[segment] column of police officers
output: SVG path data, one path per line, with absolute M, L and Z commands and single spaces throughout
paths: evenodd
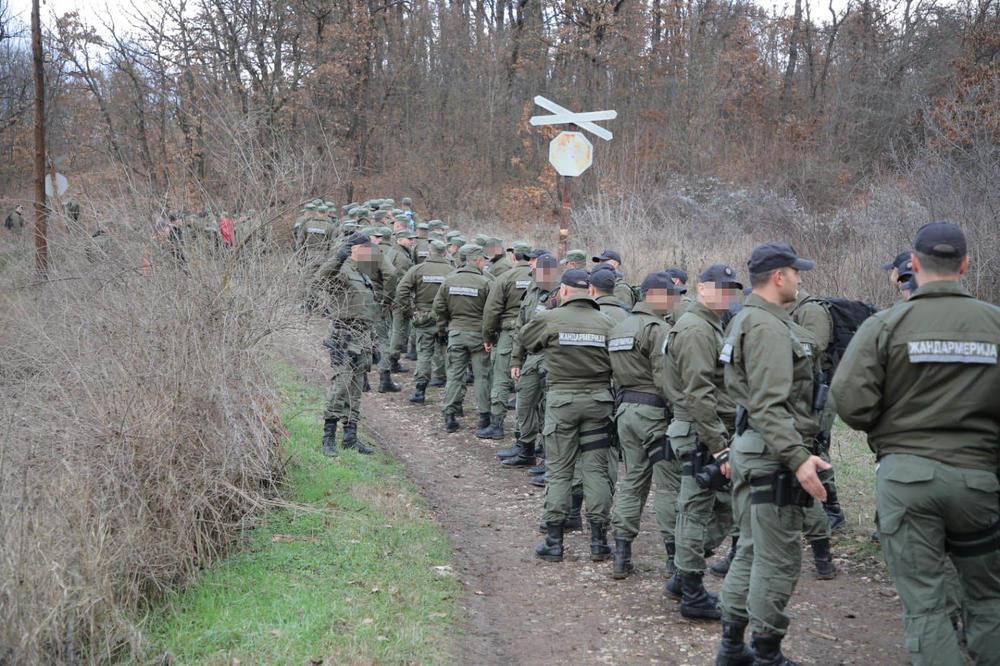
M 972 298 L 959 282 L 969 266 L 965 236 L 953 223 L 922 226 L 909 249 L 884 266 L 901 300 L 861 323 L 844 352 L 844 327 L 823 299 L 805 293 L 800 276 L 815 266 L 784 242 L 758 245 L 746 264 L 747 288 L 734 267 L 723 264 L 705 266 L 689 292 L 687 273 L 676 266 L 648 274 L 636 288 L 624 281 L 622 256 L 611 249 L 591 258 L 581 250 L 570 250 L 561 261 L 548 251 L 481 235 L 470 239 L 438 220 L 422 221 L 405 198 L 403 210 L 387 199 L 347 205 L 339 225 L 316 224 L 322 205 L 308 204 L 296 226 L 296 244 L 313 275 L 305 298 L 309 308 L 324 303 L 334 323 L 326 341 L 333 370 L 322 451 L 335 457 L 337 424 L 344 423 L 342 447 L 372 452 L 356 438 L 361 398 L 369 368 L 378 366 L 380 392 L 399 391 L 390 374 L 408 371 L 398 363 L 407 352 L 416 362 L 411 404 L 426 404 L 430 387 L 444 387 L 441 409 L 446 432 L 459 431 L 467 385 L 474 385 L 478 438 L 503 440 L 508 410 L 514 409 L 513 446 L 496 452 L 503 468 L 525 468 L 546 493 L 536 557 L 554 562 L 563 560 L 565 533 L 589 526 L 591 560 L 611 560 L 611 577 L 622 580 L 633 573 L 632 546 L 649 493 L 655 489 L 653 505 L 667 560 L 665 595 L 679 601 L 683 617 L 722 622 L 716 665 L 793 664 L 780 650 L 791 621 L 786 609 L 800 575 L 803 538 L 808 542 L 818 579 L 835 577 L 830 534 L 845 523 L 828 454 L 834 417 L 866 433 L 877 461 L 877 533 L 903 606 L 905 646 L 913 664 L 963 664 L 963 650 L 978 664 L 1000 664 L 1000 430 L 999 309 Z M 705 588 L 706 572 L 724 577 L 718 596 Z M 728 540 L 724 555 L 710 566 L 706 559 Z

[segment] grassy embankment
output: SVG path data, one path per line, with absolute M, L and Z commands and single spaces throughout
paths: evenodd
M 289 379 L 283 388 L 288 400 L 283 418 L 290 435 L 284 449 L 290 457 L 287 498 L 305 508 L 270 510 L 260 525 L 248 532 L 245 549 L 204 572 L 192 585 L 172 597 L 150 618 L 149 633 L 154 655 L 168 653 L 179 663 L 448 663 L 460 588 L 448 569 L 450 549 L 446 539 L 395 462 L 383 454 L 365 456 L 343 451 L 334 462 L 320 455 L 322 393 Z

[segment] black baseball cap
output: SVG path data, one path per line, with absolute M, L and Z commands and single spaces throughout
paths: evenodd
M 908 264 L 906 270 L 901 270 L 897 273 L 897 277 L 896 279 L 897 283 L 903 283 L 913 279 L 914 275 L 912 269 Z
M 599 263 L 609 260 L 613 260 L 617 262 L 621 265 L 623 262 L 620 254 L 614 250 L 606 249 L 598 256 L 592 257 L 592 262 Z
M 585 270 L 579 269 L 571 269 L 564 272 L 561 279 L 561 283 L 571 287 L 584 289 L 590 286 L 590 276 Z
M 914 240 L 914 247 L 917 252 L 927 255 L 944 258 L 960 258 L 967 255 L 967 245 L 965 235 L 961 228 L 950 222 L 939 221 L 926 224 L 919 229 Z
M 682 284 L 687 284 L 688 280 L 688 276 L 686 272 L 682 269 L 678 267 L 670 267 L 663 271 L 672 278 L 680 280 Z
M 644 294 L 652 289 L 660 289 L 665 290 L 672 295 L 678 295 L 686 293 L 687 289 L 683 286 L 674 284 L 673 280 L 675 276 L 668 271 L 660 271 L 651 273 L 645 276 L 640 286 L 641 290 Z
M 552 253 L 548 250 L 543 248 L 535 248 L 532 252 L 528 253 L 529 258 L 537 259 L 543 255 Z
M 789 267 L 802 271 L 807 271 L 815 268 L 815 263 L 810 260 L 798 257 L 795 251 L 789 244 L 780 242 L 764 243 L 755 247 L 748 263 L 749 273 L 765 273 L 777 269 Z
M 559 267 L 559 261 L 557 257 L 548 252 L 544 252 L 537 257 L 535 268 L 544 268 L 549 269 Z
M 590 283 L 596 288 L 602 291 L 609 292 L 614 289 L 617 277 L 614 271 L 609 267 L 603 267 L 599 269 L 592 271 L 590 275 Z
M 351 247 L 359 245 L 367 244 L 371 242 L 370 236 L 368 234 L 360 232 L 355 232 L 346 238 L 344 242 L 346 246 Z
M 736 272 L 729 265 L 718 263 L 709 266 L 698 275 L 699 282 L 712 282 L 719 288 L 725 288 L 742 289 L 743 285 L 737 279 Z
M 881 265 L 881 269 L 887 271 L 894 269 L 901 270 L 911 261 L 911 250 L 907 249 L 898 253 L 895 258 L 891 261 Z

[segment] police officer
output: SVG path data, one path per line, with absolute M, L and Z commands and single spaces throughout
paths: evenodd
M 547 374 L 544 353 L 528 354 L 520 337 L 524 326 L 541 312 L 551 309 L 553 290 L 558 288 L 561 275 L 558 261 L 553 254 L 536 252 L 529 264 L 533 264 L 533 283 L 525 293 L 520 305 L 512 342 L 510 375 L 516 382 L 516 413 L 518 440 L 512 448 L 502 450 L 497 454 L 503 465 L 510 467 L 529 467 L 535 464 L 545 401 L 545 379 Z
M 460 412 L 464 386 L 466 365 L 471 362 L 475 375 L 475 392 L 480 428 L 489 425 L 490 407 L 489 355 L 482 334 L 483 313 L 490 288 L 491 278 L 483 273 L 486 260 L 482 246 L 466 243 L 459 251 L 464 264 L 447 277 L 435 297 L 433 308 L 440 336 L 447 335 L 447 381 L 443 411 L 447 432 L 455 432 L 461 427 L 455 416 Z
M 381 244 L 385 236 L 391 235 L 383 226 L 366 227 L 364 231 L 369 235 L 373 244 L 372 250 L 373 260 L 369 263 L 360 265 L 361 270 L 367 274 L 375 289 L 376 295 L 376 302 L 379 307 L 380 316 L 376 321 L 376 333 L 379 343 L 379 349 L 385 352 L 377 363 L 380 378 L 378 392 L 399 392 L 402 388 L 391 380 L 391 361 L 389 351 L 391 324 L 391 307 L 398 279 L 398 275 Z
M 513 263 L 507 257 L 502 240 L 494 237 L 489 237 L 484 247 L 485 253 L 488 259 L 488 263 L 485 270 L 495 278 L 498 278 L 513 267 Z
M 564 257 L 561 262 L 565 270 L 576 269 L 587 270 L 587 253 L 581 249 L 571 249 L 566 252 Z
M 544 518 L 547 530 L 546 539 L 534 549 L 537 557 L 549 561 L 562 561 L 564 523 L 571 505 L 571 490 L 574 468 L 578 460 L 582 468 L 583 488 L 591 534 L 591 560 L 600 562 L 611 556 L 611 549 L 607 543 L 607 527 L 612 491 L 608 470 L 608 454 L 614 400 L 611 390 L 611 369 L 607 346 L 611 322 L 588 295 L 589 275 L 585 270 L 573 269 L 565 272 L 561 279 L 558 308 L 537 314 L 521 331 L 522 345 L 528 353 L 545 353 L 548 374 L 544 434 L 548 469 Z
M 396 294 L 396 303 L 401 312 L 410 317 L 415 334 L 418 357 L 414 375 L 415 381 L 415 391 L 409 398 L 410 402 L 422 405 L 425 401 L 425 393 L 432 376 L 442 378 L 445 373 L 444 355 L 445 343 L 439 339 L 437 321 L 433 311 L 434 300 L 447 275 L 453 271 L 445 256 L 446 245 L 440 241 L 431 241 L 427 260 L 410 268 L 399 281 Z
M 358 233 L 350 237 L 335 254 L 318 269 L 314 283 L 316 288 L 329 294 L 338 307 L 333 317 L 331 332 L 323 344 L 328 348 L 333 374 L 324 419 L 323 453 L 330 457 L 336 457 L 336 435 L 338 422 L 344 422 L 342 447 L 356 449 L 359 453 L 370 454 L 373 450 L 357 440 L 357 424 L 359 420 L 363 379 L 378 351 L 375 338 L 375 323 L 379 315 L 372 283 L 360 267 L 373 260 L 373 248 L 367 235 Z
M 8 214 L 4 221 L 4 228 L 13 232 L 16 236 L 20 237 L 24 227 L 25 223 L 23 215 L 24 209 L 23 205 L 19 204 L 12 212 Z
M 617 251 L 606 249 L 599 256 L 592 257 L 592 261 L 596 264 L 609 266 L 613 271 L 616 279 L 613 294 L 616 298 L 629 308 L 635 303 L 635 297 L 632 288 L 627 284 L 621 271 L 622 267 L 622 257 Z
M 818 429 L 818 415 L 814 409 L 814 375 L 818 371 L 817 352 L 810 333 L 792 321 L 787 308 L 793 303 L 800 284 L 799 270 L 811 270 L 815 263 L 797 256 L 791 246 L 780 242 L 756 246 L 748 263 L 752 293 L 732 323 L 720 357 L 725 364 L 726 391 L 737 402 L 736 438 L 731 448 L 734 515 L 739 525 L 740 542 L 721 592 L 723 635 L 717 664 L 750 664 L 743 633 L 749 621 L 753 634 L 753 664 L 787 664 L 779 646 L 790 624 L 785 608 L 797 582 L 801 564 L 800 542 L 805 509 L 811 497 L 823 501 L 827 495 L 818 473 L 831 467 L 809 448 Z
M 965 591 L 964 608 L 968 652 L 977 664 L 1000 664 L 1000 485 L 997 474 L 1000 457 L 1000 374 L 997 349 L 1000 338 L 1000 308 L 974 299 L 959 283 L 969 268 L 966 237 L 958 226 L 944 221 L 921 226 L 914 240 L 912 268 L 918 287 L 910 299 L 872 316 L 857 330 L 831 384 L 839 414 L 849 426 L 867 432 L 869 445 L 877 456 L 876 499 L 882 548 L 903 607 L 905 644 L 914 665 L 956 666 L 966 663 L 949 616 L 946 598 L 949 559 L 953 562 Z
M 391 308 L 391 330 L 389 350 L 390 356 L 390 371 L 394 373 L 406 373 L 408 369 L 400 364 L 400 358 L 406 350 L 410 326 L 409 317 L 402 312 L 393 299 L 393 304 Z M 404 275 L 413 265 L 411 254 L 412 242 L 415 234 L 407 229 L 403 229 L 393 233 L 396 242 L 387 250 L 390 262 L 398 276 Z
M 600 264 L 592 270 L 590 280 L 590 295 L 599 304 L 601 312 L 608 316 L 616 325 L 628 317 L 631 306 L 617 297 L 614 292 L 616 288 L 617 276 L 613 268 L 605 264 Z
M 421 222 L 416 225 L 416 237 L 413 243 L 413 258 L 414 264 L 420 264 L 427 260 L 430 253 L 429 248 L 430 243 L 429 236 L 429 226 L 426 222 Z
M 492 347 L 491 356 L 492 378 L 490 420 L 489 425 L 475 433 L 477 437 L 487 439 L 504 439 L 503 426 L 507 411 L 508 398 L 514 387 L 514 381 L 510 374 L 514 332 L 522 299 L 526 291 L 532 283 L 528 254 L 533 250 L 526 242 L 519 241 L 513 244 L 517 263 L 493 281 L 485 307 L 482 328 L 484 341 Z
M 667 456 L 666 432 L 669 421 L 669 409 L 664 393 L 660 369 L 664 343 L 671 326 L 668 315 L 680 292 L 663 272 L 647 274 L 641 285 L 643 299 L 633 306 L 631 312 L 611 329 L 608 345 L 614 380 L 618 388 L 618 407 L 615 417 L 618 438 L 624 458 L 626 474 L 621 478 L 611 520 L 615 544 L 612 577 L 622 580 L 632 573 L 631 546 L 639 531 L 641 515 L 653 481 L 657 484 L 657 495 L 654 504 L 662 536 L 672 552 L 675 512 L 666 489 L 678 486 L 679 466 Z M 591 278 L 598 278 L 601 271 L 596 271 Z
M 706 568 L 705 553 L 712 551 L 729 532 L 733 522 L 725 464 L 718 465 L 714 474 L 709 475 L 710 465 L 728 453 L 730 437 L 734 430 L 736 406 L 725 389 L 723 365 L 720 359 L 725 332 L 720 317 L 735 303 L 742 299 L 742 287 L 733 268 L 723 264 L 712 264 L 698 275 L 697 300 L 681 317 L 667 336 L 664 360 L 664 377 L 668 396 L 673 409 L 673 418 L 667 431 L 674 456 L 682 463 L 675 536 L 677 580 L 669 589 L 681 588 L 681 615 L 694 619 L 720 619 L 719 600 L 704 589 L 703 578 Z M 703 483 L 707 474 L 710 483 Z

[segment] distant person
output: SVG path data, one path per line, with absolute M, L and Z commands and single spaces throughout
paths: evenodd
M 226 212 L 223 212 L 219 222 L 219 228 L 224 246 L 233 248 L 235 239 L 235 228 L 234 221 L 230 218 Z
M 21 236 L 25 223 L 23 215 L 24 211 L 23 205 L 18 205 L 12 212 L 7 215 L 4 222 L 4 228 L 13 232 L 18 239 Z

